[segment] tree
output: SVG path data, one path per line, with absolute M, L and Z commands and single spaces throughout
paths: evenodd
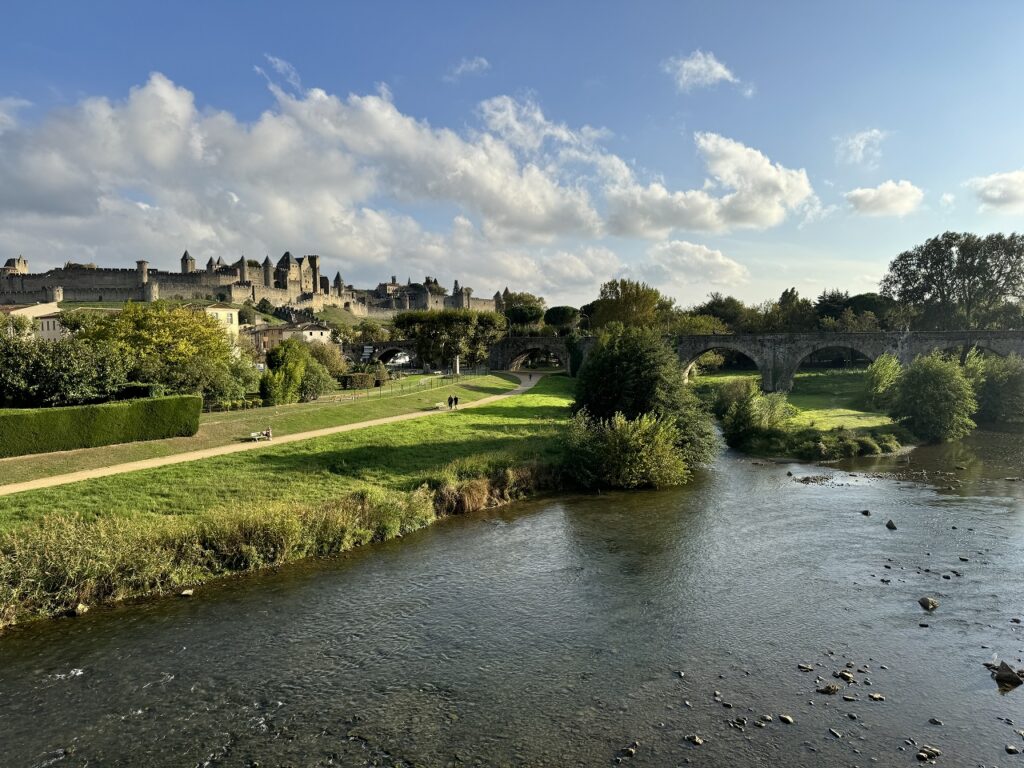
M 915 310 L 915 324 L 924 329 L 983 328 L 994 324 L 1007 303 L 1017 301 L 1024 297 L 1024 235 L 993 234 L 983 238 L 970 233 L 945 232 L 908 251 L 903 252 L 892 261 L 881 285 L 883 294 Z
M 74 335 L 98 346 L 113 346 L 124 350 L 132 359 L 131 379 L 138 382 L 160 384 L 170 393 L 210 393 L 219 386 L 218 382 L 231 371 L 236 352 L 230 339 L 219 322 L 202 310 L 160 301 L 146 304 L 129 302 L 119 313 L 80 313 L 80 327 Z
M 767 306 L 764 315 L 765 331 L 774 332 L 797 332 L 813 330 L 817 327 L 818 322 L 814 307 L 809 300 L 800 297 L 795 288 L 790 288 L 783 291 L 778 301 Z
M 504 317 L 491 312 L 481 312 L 474 310 L 448 309 L 439 311 L 420 310 L 400 313 L 394 318 L 394 326 L 401 335 L 414 343 L 417 355 L 424 364 L 433 363 L 450 366 L 458 356 L 472 363 L 484 360 L 490 345 L 502 337 L 507 329 L 507 323 Z
M 346 373 L 349 367 L 348 362 L 341 353 L 339 348 L 335 343 L 327 344 L 316 342 L 311 342 L 306 344 L 312 358 L 325 367 L 331 377 L 336 378 Z
M 271 315 L 273 315 L 275 308 L 273 304 L 265 297 L 260 299 L 255 308 L 261 313 Z
M 593 303 L 590 316 L 592 328 L 597 329 L 614 322 L 619 322 L 626 326 L 661 327 L 666 316 L 673 307 L 674 300 L 664 296 L 656 289 L 645 283 L 626 279 L 608 281 L 601 286 L 599 299 Z
M 568 306 L 556 306 L 548 309 L 544 314 L 544 321 L 546 325 L 562 328 L 573 327 L 579 322 L 580 316 L 580 311 L 574 307 Z
M 816 313 L 819 319 L 829 318 L 837 320 L 840 316 L 849 306 L 850 297 L 848 292 L 842 291 L 838 289 L 830 289 L 822 292 L 815 302 L 814 307 Z
M 688 467 L 710 460 L 717 446 L 712 417 L 703 405 L 685 384 L 682 367 L 674 352 L 667 344 L 656 328 L 628 327 L 615 323 L 608 326 L 599 336 L 578 374 L 574 411 L 585 410 L 591 418 L 606 420 L 618 413 L 631 420 L 645 414 L 674 420 L 679 436 L 679 448 Z
M 511 325 L 533 325 L 540 322 L 545 314 L 545 304 L 544 299 L 527 292 L 514 292 L 503 299 L 504 314 Z
M 748 309 L 741 300 L 731 296 L 724 296 L 718 292 L 712 292 L 709 296 L 707 301 L 694 308 L 694 313 L 701 315 L 708 315 L 718 318 L 727 326 L 735 331 L 741 328 Z
M 308 402 L 316 400 L 322 395 L 335 389 L 337 384 L 326 367 L 311 357 L 306 361 L 299 389 L 299 399 L 303 402 Z
M 971 417 L 977 409 L 977 402 L 972 386 L 959 362 L 937 353 L 917 357 L 901 375 L 896 385 L 890 415 L 905 425 L 917 436 L 930 442 L 960 439 L 976 427 Z
M 376 321 L 368 319 L 362 319 L 355 327 L 355 339 L 356 343 L 369 344 L 384 342 L 390 340 L 392 335 L 388 328 Z
M 245 303 L 238 309 L 238 318 L 239 324 L 246 325 L 251 325 L 256 324 L 258 316 L 256 310 L 251 303 Z

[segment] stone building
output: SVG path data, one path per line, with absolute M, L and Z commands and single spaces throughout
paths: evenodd
M 95 302 L 153 301 L 159 299 L 214 299 L 233 304 L 266 300 L 275 307 L 285 306 L 317 312 L 328 306 L 342 307 L 358 317 L 386 317 L 403 310 L 420 309 L 468 308 L 493 311 L 500 308 L 496 299 L 480 299 L 472 297 L 472 290 L 456 281 L 450 296 L 435 278 L 427 276 L 423 283 L 399 284 L 395 276 L 373 289 L 357 289 L 345 283 L 339 271 L 332 279 L 321 273 L 321 258 L 316 254 L 296 257 L 287 251 L 276 263 L 267 256 L 262 263 L 241 258 L 232 263 L 210 257 L 203 269 L 198 268 L 195 258 L 186 251 L 181 255 L 179 272 L 151 269 L 147 260 L 137 261 L 135 268 L 102 268 L 92 264 L 69 263 L 42 273 L 30 273 L 28 261 L 20 256 L 8 260 L 0 270 L 0 305 L 66 301 Z

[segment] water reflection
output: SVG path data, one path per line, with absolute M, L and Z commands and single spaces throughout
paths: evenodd
M 570 496 L 447 521 L 428 531 L 339 560 L 314 563 L 202 588 L 193 601 L 171 600 L 91 613 L 84 618 L 23 628 L 0 637 L 0 742 L 3 765 L 182 765 L 594 765 L 611 764 L 634 739 L 641 743 L 628 765 L 669 766 L 690 759 L 702 765 L 888 765 L 914 762 L 905 738 L 938 745 L 946 765 L 996 764 L 1016 732 L 998 717 L 1013 717 L 1020 691 L 999 697 L 983 662 L 1023 655 L 1015 601 L 1023 589 L 1021 485 L 1002 478 L 1024 472 L 1020 436 L 979 435 L 962 445 L 927 448 L 908 457 L 830 468 L 771 465 L 728 453 L 683 491 Z M 842 692 L 856 701 L 814 693 L 850 660 L 858 683 Z M 943 482 L 925 485 L 870 476 L 910 468 Z M 941 605 L 926 617 L 915 601 L 927 593 Z M 707 741 L 698 748 L 684 739 L 695 732 Z M 764 729 L 753 725 L 760 714 L 774 715 Z M 810 474 L 826 476 L 823 482 L 796 482 Z M 944 481 L 946 471 L 958 473 L 959 485 Z M 890 516 L 899 523 L 896 533 L 883 527 Z M 821 665 L 801 673 L 796 664 Z

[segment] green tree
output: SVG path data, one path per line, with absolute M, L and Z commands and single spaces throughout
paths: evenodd
M 892 261 L 881 285 L 883 294 L 914 310 L 915 326 L 926 329 L 983 328 L 993 326 L 1007 304 L 1024 299 L 1024 235 L 993 234 L 983 238 L 970 233 L 945 232 L 908 251 L 903 252 Z
M 337 384 L 326 367 L 315 359 L 311 358 L 306 361 L 299 389 L 299 399 L 303 402 L 315 401 L 321 396 L 335 389 Z
M 902 367 L 897 357 L 889 353 L 885 353 L 876 358 L 867 369 L 865 381 L 865 401 L 871 407 L 886 411 L 891 408 L 897 385 L 902 374 Z
M 83 315 L 81 328 L 74 335 L 98 346 L 109 345 L 120 348 L 130 355 L 133 362 L 130 376 L 135 381 L 162 384 L 169 393 L 209 393 L 216 388 L 215 383 L 230 371 L 235 352 L 231 341 L 219 322 L 202 310 L 158 301 L 151 303 L 128 303 L 121 312 L 90 315 Z
M 538 324 L 545 316 L 545 303 L 543 298 L 526 292 L 513 292 L 503 299 L 505 316 L 511 325 L 528 326 Z
M 1024 421 L 1024 359 L 1017 355 L 1002 357 L 993 355 L 981 356 L 974 352 L 966 368 L 978 401 L 976 420 L 981 423 L 994 424 L 1020 423 Z M 977 369 L 977 373 L 971 374 L 971 368 Z
M 546 325 L 553 326 L 559 328 L 568 328 L 575 327 L 578 323 L 580 319 L 580 311 L 574 307 L 562 305 L 549 308 L 544 314 L 544 321 Z
M 592 328 L 598 329 L 615 322 L 628 326 L 638 326 L 652 328 L 661 328 L 667 316 L 673 308 L 674 300 L 664 296 L 656 289 L 645 283 L 626 279 L 619 279 L 603 283 L 598 300 L 593 302 L 590 316 Z
M 328 372 L 330 376 L 336 378 L 344 374 L 348 371 L 348 363 L 343 356 L 339 347 L 335 344 L 326 344 L 314 342 L 307 345 L 312 358 L 322 365 Z
M 250 303 L 245 303 L 238 309 L 238 322 L 242 325 L 252 325 L 257 323 L 258 316 L 255 307 Z
M 958 439 L 969 433 L 975 426 L 972 416 L 977 409 L 977 402 L 972 386 L 959 363 L 938 353 L 917 357 L 903 373 L 896 385 L 890 413 L 893 418 L 901 422 L 920 438 L 932 442 Z
M 708 300 L 694 308 L 694 313 L 700 315 L 706 315 L 715 317 L 722 321 L 726 326 L 734 331 L 739 332 L 743 327 L 749 309 L 743 302 L 733 296 L 725 296 L 718 292 L 709 293 Z
M 678 431 L 681 456 L 688 467 L 706 462 L 713 456 L 718 444 L 711 414 L 685 384 L 682 367 L 674 352 L 655 328 L 627 327 L 615 322 L 604 329 L 578 373 L 574 413 L 585 409 L 591 418 L 606 420 L 619 413 L 631 421 L 645 414 L 673 420 Z
M 439 311 L 420 310 L 400 313 L 394 319 L 395 328 L 404 338 L 414 342 L 418 358 L 425 363 L 451 365 L 457 356 L 472 363 L 486 359 L 487 348 L 505 333 L 507 327 L 505 318 L 490 312 L 481 312 L 474 310 L 448 309 Z

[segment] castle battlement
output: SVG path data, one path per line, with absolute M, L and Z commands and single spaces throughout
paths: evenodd
M 30 273 L 28 261 L 21 256 L 8 260 L 0 269 L 0 305 L 26 301 L 153 301 L 160 298 L 189 300 L 210 298 L 237 303 L 267 301 L 276 307 L 287 306 L 318 311 L 327 306 L 343 307 L 356 316 L 389 316 L 401 311 L 416 309 L 468 308 L 493 311 L 501 309 L 500 293 L 492 299 L 473 298 L 471 289 L 455 281 L 452 295 L 447 295 L 436 278 L 427 275 L 422 283 L 398 283 L 396 276 L 374 288 L 358 289 L 345 283 L 339 271 L 333 279 L 321 273 L 321 256 L 314 254 L 296 257 L 287 251 L 275 264 L 268 256 L 261 262 L 253 262 L 243 257 L 232 263 L 210 258 L 205 267 L 197 269 L 195 260 L 186 250 L 181 258 L 181 272 L 150 269 L 147 260 L 137 261 L 135 268 L 99 267 L 94 264 L 69 263 L 42 273 Z

